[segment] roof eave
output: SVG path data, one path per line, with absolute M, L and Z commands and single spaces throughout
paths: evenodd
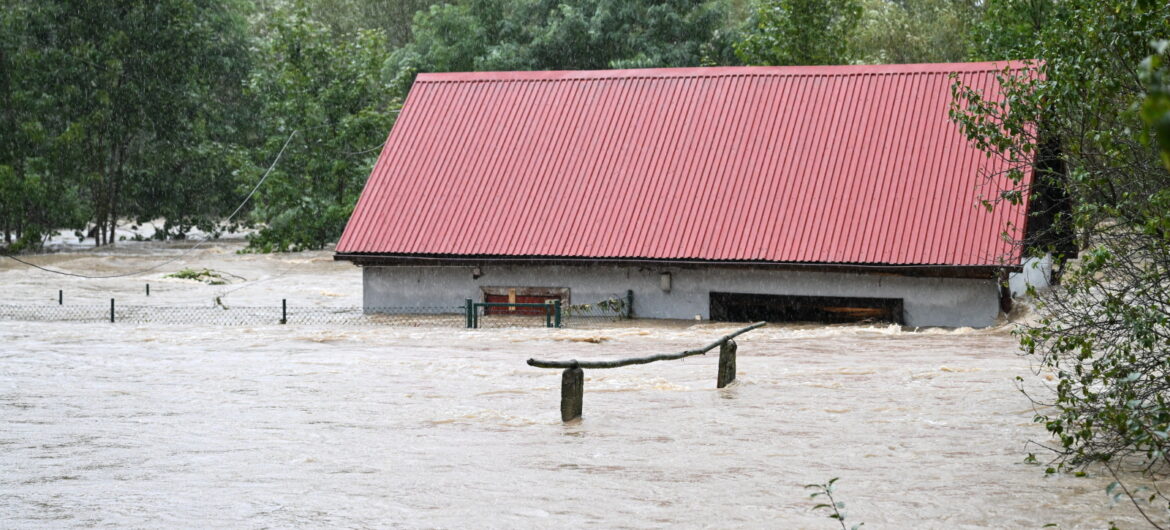
M 995 277 L 1000 271 L 1018 272 L 1022 270 L 1021 264 L 904 264 L 858 263 L 794 262 L 753 260 L 715 260 L 672 258 L 645 258 L 546 256 L 447 255 L 359 253 L 337 252 L 333 260 L 351 262 L 359 266 L 413 266 L 422 264 L 443 266 L 534 265 L 611 265 L 688 268 L 708 267 L 849 272 L 861 272 L 918 276 L 981 278 Z

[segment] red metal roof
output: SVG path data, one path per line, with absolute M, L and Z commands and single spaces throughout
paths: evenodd
M 998 63 L 793 67 L 734 67 L 545 72 L 419 74 L 336 250 L 343 254 L 623 258 L 889 264 L 993 265 L 1019 262 L 1019 249 L 1001 236 L 1006 229 L 1021 237 L 1027 206 L 1000 205 L 991 214 L 978 205 L 981 198 L 993 198 L 1005 183 L 1003 162 L 972 147 L 950 119 L 952 75 L 993 98 L 1000 97 L 996 75 L 1005 68 L 1025 69 L 1024 63 Z

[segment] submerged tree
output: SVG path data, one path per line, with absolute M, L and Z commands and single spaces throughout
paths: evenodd
M 1120 491 L 1136 492 L 1126 485 L 1136 470 L 1150 474 L 1157 485 L 1170 469 L 1170 172 L 1158 147 L 1167 119 L 1163 105 L 1165 46 L 1142 67 L 1152 43 L 1170 38 L 1170 4 L 1152 1 L 1072 0 L 1052 5 L 1043 12 L 1045 24 L 1030 43 L 1012 43 L 1008 54 L 1034 50 L 1042 76 L 1011 79 L 1003 101 L 990 101 L 969 87 L 957 89 L 963 103 L 955 114 L 970 137 L 982 147 L 1019 164 L 1011 174 L 1022 187 L 1028 168 L 1023 165 L 1037 158 L 1036 185 L 1050 187 L 1066 198 L 1067 207 L 1053 216 L 1042 231 L 1030 230 L 1031 245 L 1064 263 L 1061 286 L 1039 296 L 1040 320 L 1020 330 L 1023 349 L 1056 380 L 1051 396 L 1032 394 L 1033 399 L 1053 405 L 1036 416 L 1057 439 L 1055 471 L 1099 463 L 1118 477 Z M 1170 501 L 1159 489 L 1132 496 L 1155 525 L 1170 522 Z M 1020 188 L 1002 192 L 1001 200 L 1019 201 Z M 1080 254 L 1067 252 L 1071 241 Z
M 220 151 L 237 140 L 235 107 L 248 66 L 243 23 L 233 4 L 220 1 L 179 1 L 94 3 L 9 1 L 3 16 L 6 22 L 3 59 L 6 78 L 0 84 L 5 100 L 6 162 L 0 160 L 0 187 L 6 197 L 17 196 L 22 205 L 3 212 L 19 215 L 24 229 L 42 233 L 60 227 L 80 227 L 90 220 L 97 244 L 114 242 L 114 228 L 120 217 L 145 218 L 164 215 L 173 221 L 195 224 L 197 216 L 218 217 L 231 186 L 215 185 L 220 175 L 229 174 Z
M 31 2 L 8 0 L 0 2 L 0 132 L 0 200 L 0 229 L 3 233 L 3 246 L 10 252 L 38 246 L 51 229 L 66 227 L 82 228 L 89 216 L 80 196 L 79 181 L 56 169 L 52 131 L 60 129 L 62 116 L 56 112 L 55 97 L 44 88 L 51 84 L 54 74 L 44 68 L 44 52 L 39 37 L 53 25 L 52 12 Z
M 114 242 L 114 227 L 121 216 L 155 213 L 141 206 L 155 204 L 168 193 L 161 188 L 189 179 L 198 181 L 224 170 L 218 156 L 200 157 L 199 152 L 231 141 L 230 112 L 224 112 L 237 97 L 247 66 L 243 21 L 229 3 L 217 1 L 162 0 L 103 3 L 48 2 L 39 5 L 56 20 L 40 38 L 45 68 L 53 72 L 51 94 L 60 129 L 54 132 L 54 154 L 60 157 L 59 171 L 75 175 L 81 181 L 97 230 L 98 244 Z M 164 213 L 174 218 L 189 214 L 193 205 L 215 203 L 222 186 L 204 185 L 171 199 Z

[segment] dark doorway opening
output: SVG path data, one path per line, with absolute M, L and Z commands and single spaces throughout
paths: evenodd
M 710 292 L 710 318 L 714 321 L 747 322 L 753 321 L 843 323 L 870 321 L 888 322 L 903 324 L 903 299 L 892 298 L 836 297 L 756 294 Z

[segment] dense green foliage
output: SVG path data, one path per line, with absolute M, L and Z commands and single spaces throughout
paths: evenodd
M 808 65 L 841 64 L 849 62 L 850 54 L 849 38 L 855 31 L 861 16 L 861 0 L 772 0 L 758 3 L 750 27 L 736 47 L 737 54 L 746 64 L 763 65 Z
M 714 57 L 727 56 L 730 43 L 721 41 L 717 32 L 726 19 L 722 4 L 694 2 L 683 0 L 656 1 L 642 0 L 584 0 L 573 2 L 518 0 L 472 0 L 451 4 L 437 5 L 415 15 L 414 41 L 397 52 L 396 59 L 400 71 L 407 76 L 419 71 L 586 69 L 699 65 L 705 53 Z
M 337 237 L 417 72 L 475 70 L 619 68 L 735 64 L 797 64 L 915 62 L 1041 57 L 1040 29 L 1059 27 L 1057 2 L 1046 0 L 706 0 L 339 0 L 188 0 L 88 2 L 77 0 L 0 0 L 0 101 L 5 102 L 0 117 L 0 223 L 8 250 L 35 247 L 51 229 L 72 229 L 95 235 L 99 244 L 112 243 L 116 220 L 166 219 L 165 237 L 182 237 L 194 227 L 215 231 L 242 223 L 261 227 L 251 244 L 256 251 L 320 248 Z M 227 226 L 221 224 L 260 179 L 291 134 L 293 139 L 254 199 Z
M 441 2 L 437 0 L 308 0 L 303 5 L 313 13 L 315 19 L 324 24 L 337 36 L 353 35 L 362 30 L 379 30 L 384 33 L 388 45 L 396 48 L 411 42 L 413 14 Z M 288 3 L 281 0 L 257 0 L 258 8 L 265 12 L 270 12 L 287 7 Z
M 913 63 L 954 62 L 983 58 L 974 56 L 975 47 L 972 36 L 981 18 L 980 3 L 973 0 L 908 0 L 897 2 L 882 0 L 865 0 L 863 4 L 863 13 L 855 33 L 848 38 L 854 61 L 866 63 Z
M 993 0 L 985 3 L 981 15 L 975 22 L 972 44 L 975 57 L 988 60 L 1013 59 L 1036 59 L 1043 58 L 1042 36 L 1044 32 L 1054 31 L 1058 22 L 1055 16 L 1060 0 Z
M 101 244 L 114 243 L 116 222 L 165 220 L 158 237 L 183 238 L 193 227 L 214 233 L 243 224 L 261 227 L 249 248 L 261 251 L 319 248 L 336 239 L 417 72 L 484 70 L 592 69 L 740 64 L 800 64 L 960 60 L 985 46 L 975 38 L 984 8 L 972 0 L 834 0 L 828 3 L 797 0 L 449 0 L 187 0 L 87 2 L 80 0 L 0 0 L 0 127 L 0 226 L 8 252 L 34 248 L 53 230 L 70 229 Z M 262 176 L 292 134 L 292 140 L 254 198 L 233 218 L 227 219 Z M 1014 10 L 985 9 L 1007 19 Z
M 1159 40 L 1154 43 L 1155 53 L 1144 61 L 1140 73 L 1146 89 L 1146 96 L 1142 103 L 1140 114 L 1143 120 L 1150 129 L 1152 136 L 1151 140 L 1156 146 L 1165 167 L 1170 171 L 1170 62 L 1167 58 L 1170 47 L 1170 40 Z
M 381 30 L 361 30 L 351 35 L 337 36 L 304 9 L 273 12 L 262 27 L 265 37 L 257 56 L 263 66 L 256 69 L 247 83 L 247 92 L 257 103 L 256 120 L 262 130 L 269 132 L 258 152 L 277 154 L 286 141 L 290 144 L 259 194 L 252 213 L 267 226 L 252 238 L 252 248 L 261 251 L 281 251 L 319 248 L 336 238 L 344 227 L 371 166 L 392 123 L 399 100 L 389 88 L 390 75 L 386 67 L 390 51 Z
M 73 226 L 82 223 L 87 215 L 77 187 L 61 179 L 53 167 L 55 158 L 52 153 L 51 130 L 59 127 L 49 117 L 52 104 L 38 88 L 52 81 L 40 67 L 44 53 L 34 52 L 38 33 L 49 25 L 49 14 L 28 9 L 26 5 L 9 2 L 1 5 L 6 11 L 0 18 L 0 132 L 0 218 L 0 226 L 3 230 L 4 244 L 16 250 L 38 246 L 44 233 L 58 226 Z
M 184 183 L 222 172 L 231 166 L 241 80 L 248 71 L 244 24 L 237 12 L 224 2 L 179 0 L 106 3 L 88 2 L 62 3 L 9 0 L 3 15 L 5 78 L 0 97 L 13 103 L 5 106 L 5 131 L 20 131 L 9 138 L 0 166 L 6 192 L 3 196 L 6 241 L 13 233 L 30 244 L 47 230 L 87 219 L 95 223 L 99 242 L 113 242 L 112 228 L 118 217 L 165 216 L 174 223 L 192 223 L 218 216 L 225 195 L 220 188 L 203 186 L 195 190 L 185 189 Z M 182 195 L 183 209 L 169 207 Z
M 1101 463 L 1118 477 L 1121 491 L 1128 491 L 1156 525 L 1170 523 L 1170 500 L 1157 490 L 1135 496 L 1136 490 L 1125 486 L 1131 470 L 1141 470 L 1160 480 L 1170 467 L 1170 165 L 1165 164 L 1170 128 L 1170 105 L 1166 93 L 1166 39 L 1170 37 L 1170 4 L 1137 0 L 1068 0 L 1060 2 L 1006 2 L 991 13 L 997 16 L 1023 11 L 1038 15 L 1012 37 L 983 41 L 983 46 L 1007 45 L 1006 54 L 1025 49 L 1043 60 L 1043 78 L 1013 79 L 1005 102 L 986 101 L 971 89 L 958 89 L 963 102 L 958 116 L 971 138 L 1018 165 L 1011 174 L 1022 185 L 1029 157 L 1038 156 L 1038 188 L 1060 200 L 1039 202 L 1059 207 L 1035 213 L 1050 219 L 1030 235 L 1032 247 L 1066 261 L 1061 287 L 1039 295 L 1040 320 L 1020 331 L 1023 346 L 1041 370 L 1055 377 L 1052 393 L 1032 394 L 1035 398 L 1053 406 L 1036 416 L 1057 439 L 1055 470 Z M 1002 200 L 1018 201 L 1018 190 L 1003 190 Z
M 746 64 L 773 65 L 813 65 L 824 64 L 953 62 L 976 58 L 977 42 L 984 40 L 984 30 L 990 32 L 990 27 L 980 25 L 986 8 L 988 14 L 998 13 L 994 3 L 981 4 L 973 0 L 836 0 L 820 1 L 798 0 L 763 0 L 755 4 L 755 9 L 735 46 L 738 57 Z

